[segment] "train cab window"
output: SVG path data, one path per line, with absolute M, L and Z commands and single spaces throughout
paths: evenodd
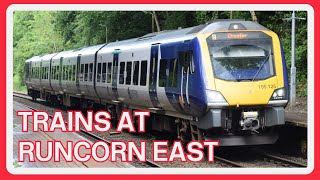
M 142 86 L 146 86 L 147 72 L 147 61 L 141 61 L 141 70 L 140 81 L 140 85 Z
M 160 62 L 159 77 L 159 87 L 166 87 L 166 80 L 167 74 L 166 76 L 167 68 L 167 60 L 165 59 L 161 59 Z
M 85 80 L 83 81 L 88 81 L 88 69 L 89 65 L 87 64 L 85 64 L 85 76 L 84 74 Z
M 89 68 L 89 81 L 92 81 L 93 75 L 93 63 L 90 63 Z
M 126 85 L 130 85 L 131 83 L 132 69 L 132 62 L 127 62 L 126 71 Z
M 121 62 L 120 64 L 119 79 L 119 84 L 124 84 L 124 74 L 125 66 L 125 62 Z
M 134 61 L 133 68 L 133 85 L 138 85 L 139 75 L 139 61 Z
M 103 63 L 102 66 L 102 82 L 105 83 L 106 81 L 106 74 L 107 70 L 106 67 L 107 69 L 106 63 Z
M 97 74 L 97 82 L 100 82 L 102 78 L 101 77 L 101 63 L 98 63 Z
M 169 86 L 172 87 L 177 87 L 178 70 L 178 66 L 177 59 L 171 59 L 170 61 L 169 76 Z
M 111 83 L 112 69 L 112 64 L 113 63 L 109 62 L 107 68 L 108 68 L 107 71 L 107 83 Z

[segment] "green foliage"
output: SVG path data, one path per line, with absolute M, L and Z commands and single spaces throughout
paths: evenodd
M 13 163 L 14 168 L 18 168 L 23 166 L 19 164 L 17 160 L 16 159 Z
M 106 33 L 109 42 L 128 39 L 142 36 L 156 30 L 152 12 L 144 11 L 63 11 L 56 12 L 48 11 L 16 11 L 14 14 L 14 33 L 13 38 L 14 60 L 14 88 L 18 90 L 25 90 L 23 79 L 23 69 L 25 60 L 35 55 L 73 49 L 80 47 L 106 43 Z M 229 18 L 251 20 L 252 18 L 249 11 L 159 11 L 157 14 L 161 30 L 175 29 L 199 25 L 215 19 L 231 19 Z M 288 11 L 255 11 L 259 23 L 277 33 L 284 47 L 288 70 L 291 64 L 291 21 L 284 21 L 283 18 L 290 17 L 292 12 Z M 297 92 L 299 96 L 307 96 L 307 91 L 307 21 L 297 20 L 296 39 Z M 302 11 L 295 14 L 299 17 L 303 17 L 307 18 L 307 13 Z
M 13 67 L 13 85 L 15 90 L 25 90 L 23 81 L 23 77 L 24 63 L 26 59 L 30 58 L 35 55 L 45 54 L 49 53 L 56 52 L 63 50 L 63 42 L 60 34 L 54 29 L 53 22 L 54 14 L 57 12 L 43 11 L 15 11 L 14 14 L 14 30 L 13 40 L 14 44 L 13 51 L 14 56 Z

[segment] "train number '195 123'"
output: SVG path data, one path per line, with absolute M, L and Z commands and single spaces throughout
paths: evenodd
M 260 86 L 259 84 L 259 89 L 269 89 L 267 88 L 271 89 L 275 89 L 276 87 L 276 85 L 274 84 L 261 84 Z

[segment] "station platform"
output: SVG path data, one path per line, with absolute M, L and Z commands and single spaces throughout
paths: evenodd
M 303 128 L 307 128 L 307 113 L 303 113 L 289 112 L 285 112 L 285 119 L 286 125 L 293 126 L 301 127 Z
M 62 131 L 46 132 L 41 131 L 39 132 L 32 132 L 31 128 L 28 128 L 28 132 L 22 132 L 22 121 L 21 117 L 16 116 L 16 110 L 28 110 L 19 103 L 13 101 L 13 160 L 16 168 L 134 168 L 131 164 L 124 162 L 120 162 L 120 160 L 116 162 L 104 161 L 106 162 L 97 162 L 93 160 L 90 160 L 86 162 L 79 162 L 75 161 L 71 162 L 66 162 L 64 158 L 61 157 L 60 162 L 56 162 L 52 159 L 47 162 L 38 162 L 36 159 L 36 162 L 29 162 L 29 158 L 25 157 L 26 162 L 18 162 L 18 141 L 23 140 L 36 141 L 41 141 L 44 146 L 48 140 L 58 140 L 65 144 L 66 144 L 66 141 L 73 141 L 74 143 L 80 140 L 85 140 L 90 141 L 84 137 L 74 132 L 60 132 Z M 43 147 L 41 154 L 46 155 L 47 150 Z M 86 152 L 84 148 L 80 150 L 80 154 L 84 155 Z M 29 120 L 29 126 L 32 127 L 31 120 Z M 100 150 L 102 151 L 97 154 L 103 153 L 101 148 Z

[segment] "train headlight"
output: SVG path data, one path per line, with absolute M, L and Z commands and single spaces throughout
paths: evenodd
M 223 96 L 219 91 L 210 90 L 206 90 L 207 99 L 208 107 L 215 107 L 228 106 L 228 104 L 224 97 Z
M 270 100 L 283 100 L 287 99 L 285 88 L 280 88 L 278 89 L 277 89 L 274 91 Z
M 274 91 L 268 103 L 269 105 L 276 106 L 286 106 L 288 102 L 288 96 L 287 92 L 285 88 L 281 88 L 274 90 Z

